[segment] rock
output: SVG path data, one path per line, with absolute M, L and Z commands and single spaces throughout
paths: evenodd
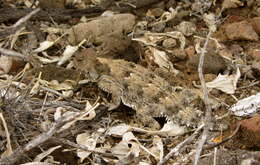
M 244 145 L 247 148 L 256 147 L 260 147 L 260 114 L 258 114 L 249 119 L 242 120 L 241 123 L 241 127 L 236 139 L 238 141 L 235 143 L 240 143 Z
M 98 56 L 115 56 L 119 54 L 128 48 L 131 42 L 131 38 L 127 34 L 132 31 L 135 24 L 135 16 L 131 14 L 114 14 L 116 15 L 99 17 L 98 19 L 85 23 L 80 23 L 74 26 L 68 30 L 68 41 L 73 45 L 77 44 L 85 39 L 90 43 L 96 46 L 96 49 Z
M 70 29 L 68 31 L 68 39 L 70 43 L 75 44 L 79 43 L 80 42 L 84 39 L 85 39 L 95 44 L 99 44 L 107 38 L 109 39 L 112 36 L 119 38 L 124 34 L 132 31 L 133 27 L 135 24 L 135 16 L 131 14 L 116 14 L 116 15 L 104 17 L 99 17 L 101 18 L 85 23 L 80 23 L 74 26 Z
M 203 68 L 203 73 L 207 74 L 208 73 L 217 74 L 226 70 L 227 66 L 227 64 L 224 58 L 216 54 L 206 54 L 205 56 Z M 198 71 L 197 70 L 199 61 L 199 57 L 197 54 L 196 56 L 192 56 L 192 58 L 190 58 L 187 64 L 187 67 L 190 72 Z
M 260 75 L 260 61 L 258 62 L 253 62 L 252 67 L 253 74 L 255 77 L 259 77 Z
M 216 160 L 217 158 L 216 163 L 218 165 L 255 165 L 260 164 L 260 152 L 258 151 L 255 152 L 243 150 L 236 150 L 232 151 L 223 149 L 221 149 L 217 151 Z M 199 162 L 198 165 L 206 165 L 213 164 L 214 160 L 214 154 L 211 154 L 210 156 L 202 158 Z
M 232 23 L 225 26 L 224 30 L 225 32 L 225 34 L 229 40 L 242 40 L 257 41 L 259 40 L 259 36 L 258 35 L 253 28 L 251 24 L 246 21 L 242 21 L 240 22 Z

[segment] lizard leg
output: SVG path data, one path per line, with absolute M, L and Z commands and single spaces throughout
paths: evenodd
M 110 104 L 109 102 L 108 104 L 109 110 L 111 110 L 115 109 L 120 105 L 121 101 L 122 93 L 123 89 L 122 87 L 113 77 L 104 75 L 105 76 L 101 76 L 98 81 L 98 87 L 104 91 L 107 92 L 112 95 Z

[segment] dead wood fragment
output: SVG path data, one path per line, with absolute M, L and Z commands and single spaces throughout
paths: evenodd
M 125 11 L 130 11 L 134 9 L 138 9 L 143 7 L 148 6 L 155 3 L 162 2 L 159 0 L 122 0 L 124 1 L 116 2 L 116 6 L 110 8 L 113 10 L 118 10 L 122 12 Z
M 105 10 L 99 7 L 88 7 L 90 8 L 80 9 L 48 9 L 42 10 L 36 14 L 36 15 L 31 18 L 32 20 L 43 21 L 51 21 L 51 17 L 54 21 L 59 22 L 64 22 L 69 20 L 73 18 L 79 18 L 83 16 L 88 17 L 93 17 L 101 14 L 101 13 Z M 4 8 L 0 9 L 0 23 L 7 22 L 11 21 L 12 22 L 16 21 L 25 15 L 26 15 L 32 11 L 34 9 L 27 8 L 23 9 L 15 8 Z
M 59 118 L 47 132 L 44 132 L 36 137 L 24 146 L 21 148 L 17 148 L 10 156 L 4 157 L 0 159 L 0 165 L 12 165 L 16 163 L 25 153 L 42 144 L 48 140 L 53 136 L 66 124 L 74 120 L 78 117 L 82 115 L 82 113 L 78 113 L 80 114 L 75 114 L 71 116 L 63 117 Z M 94 109 L 99 105 L 97 105 L 92 108 Z

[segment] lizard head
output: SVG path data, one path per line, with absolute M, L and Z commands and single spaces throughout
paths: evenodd
M 87 48 L 87 49 L 83 51 L 76 55 L 73 62 L 76 69 L 77 69 L 84 73 L 85 77 L 91 81 L 96 81 L 101 75 L 108 74 L 110 71 L 109 67 L 108 67 L 104 64 L 101 63 L 97 58 L 96 51 L 91 48 Z

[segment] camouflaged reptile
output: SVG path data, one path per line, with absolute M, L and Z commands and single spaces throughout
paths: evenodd
M 77 55 L 74 61 L 75 67 L 84 72 L 85 75 L 89 80 L 97 82 L 99 88 L 106 92 L 111 93 L 112 97 L 111 102 L 109 105 L 110 109 L 114 109 L 118 107 L 121 102 L 125 105 L 135 110 L 140 119 L 141 118 L 143 123 L 150 127 L 159 127 L 158 123 L 153 119 L 156 117 L 165 116 L 170 121 L 179 126 L 190 127 L 196 127 L 200 120 L 201 112 L 195 107 L 196 101 L 200 98 L 196 90 L 192 90 L 178 87 L 178 88 L 172 86 L 164 79 L 160 77 L 153 72 L 140 65 L 120 59 L 99 58 L 95 56 L 95 51 L 88 49 Z

